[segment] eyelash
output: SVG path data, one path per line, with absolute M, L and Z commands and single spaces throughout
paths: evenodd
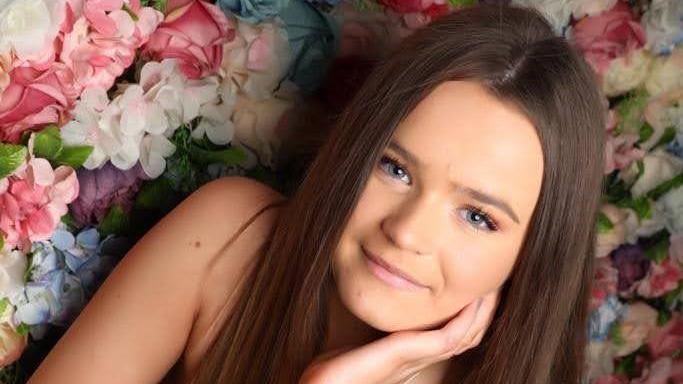
M 493 232 L 498 230 L 498 225 L 496 221 L 486 211 L 482 206 L 476 205 L 466 204 L 465 207 L 475 214 L 481 216 L 484 222 L 488 227 L 487 231 Z M 386 163 L 392 164 L 403 170 L 404 175 L 408 175 L 410 177 L 407 171 L 406 165 L 398 159 L 390 155 L 386 154 L 380 159 L 379 166 L 381 166 Z M 478 231 L 480 228 L 473 224 L 474 229 Z M 385 171 L 389 176 L 393 178 L 392 175 Z

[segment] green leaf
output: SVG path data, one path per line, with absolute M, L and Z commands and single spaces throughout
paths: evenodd
M 635 358 L 637 354 L 633 353 L 621 359 L 619 363 L 615 369 L 615 373 L 625 375 L 631 378 L 634 374 L 635 368 Z
M 230 147 L 224 150 L 212 151 L 202 149 L 195 146 L 189 147 L 189 153 L 193 161 L 206 164 L 215 163 L 222 163 L 228 165 L 237 165 L 247 159 L 246 155 L 242 150 L 237 147 Z
M 0 251 L 4 246 L 4 238 L 2 234 L 2 232 L 0 232 Z
M 639 133 L 640 128 L 642 125 L 642 118 L 643 112 L 649 98 L 648 92 L 644 90 L 640 90 L 630 94 L 616 106 L 616 110 L 619 117 L 619 122 L 613 134 L 618 135 L 622 133 Z
M 98 228 L 102 236 L 105 236 L 111 234 L 123 234 L 128 224 L 128 218 L 123 209 L 120 205 L 113 205 L 103 219 Z
M 166 11 L 167 5 L 167 0 L 153 0 L 153 4 L 152 6 L 157 10 L 163 13 L 167 12 Z
M 671 307 L 673 303 L 677 300 L 678 300 L 679 295 L 683 289 L 683 280 L 681 281 L 680 281 L 677 288 L 672 291 L 668 292 L 664 297 L 664 302 L 667 307 Z
M 621 330 L 620 325 L 618 322 L 614 322 L 616 323 L 613 323 L 609 331 L 609 336 L 610 338 L 617 347 L 622 346 L 625 342 L 622 335 L 621 334 Z
M 19 145 L 8 144 L 0 143 L 0 178 L 6 177 L 12 174 L 25 160 L 27 153 L 27 148 L 23 146 Z
M 640 220 L 647 219 L 652 217 L 652 208 L 650 202 L 646 196 L 638 198 L 627 198 L 619 201 L 615 203 L 618 207 L 625 208 L 629 208 L 634 210 Z
M 597 224 L 599 233 L 604 233 L 608 232 L 614 228 L 614 225 L 608 217 L 602 212 L 600 212 L 598 216 L 598 220 Z
M 651 190 L 646 193 L 647 197 L 655 200 L 659 199 L 659 198 L 670 191 L 678 188 L 683 186 L 683 172 L 671 179 L 661 183 Z
M 0 301 L 0 316 L 4 313 L 10 303 L 8 297 L 7 299 L 6 297 L 1 300 Z
M 55 160 L 58 165 L 66 165 L 76 169 L 80 168 L 94 150 L 94 146 L 85 145 L 76 146 L 64 147 L 60 154 Z
M 657 264 L 661 264 L 662 261 L 668 257 L 668 253 L 670 242 L 668 237 L 662 237 L 659 241 L 645 249 L 645 253 L 648 258 Z
M 30 326 L 22 322 L 16 329 L 16 331 L 19 335 L 24 336 L 28 334 L 30 330 Z
M 477 1 L 475 0 L 448 0 L 449 2 L 452 6 L 457 8 L 471 6 L 475 5 Z
M 169 181 L 165 177 L 161 177 L 144 183 L 140 189 L 136 197 L 135 206 L 136 208 L 147 209 L 158 209 L 164 206 L 169 196 L 173 194 L 173 190 Z
M 122 9 L 124 11 L 128 13 L 134 22 L 136 22 L 140 19 L 139 18 L 135 12 L 126 4 L 124 2 Z
M 654 133 L 654 129 L 649 123 L 645 122 L 641 127 L 640 132 L 640 137 L 638 141 L 638 143 L 642 143 L 647 141 L 652 135 Z
M 63 147 L 59 129 L 56 125 L 50 125 L 39 132 L 35 134 L 34 140 L 33 153 L 36 157 L 44 158 L 50 160 L 55 159 L 60 153 Z
M 667 311 L 665 310 L 660 310 L 659 312 L 658 310 L 657 325 L 660 326 L 660 327 L 664 325 L 668 322 L 672 315 Z
M 653 147 L 654 148 L 658 147 L 659 146 L 667 144 L 675 139 L 677 132 L 675 127 L 671 126 L 665 129 L 665 131 L 657 142 Z

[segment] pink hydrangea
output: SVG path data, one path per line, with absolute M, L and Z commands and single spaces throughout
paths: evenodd
M 52 235 L 62 216 L 68 212 L 67 204 L 71 203 L 79 193 L 79 186 L 75 171 L 71 167 L 63 166 L 54 169 L 46 159 L 32 158 L 12 175 L 0 182 L 0 230 L 7 246 L 11 248 L 17 246 L 24 250 L 30 246 L 30 242 L 49 239 Z
M 620 0 L 609 10 L 598 15 L 584 18 L 578 21 L 573 29 L 574 40 L 579 49 L 583 52 L 586 59 L 598 74 L 602 74 L 606 72 L 612 60 L 625 56 L 634 50 L 643 47 L 646 41 L 644 32 L 642 27 L 634 17 L 633 13 L 629 6 Z
M 223 44 L 233 40 L 236 32 L 232 21 L 228 19 L 218 6 L 201 0 L 195 0 L 173 10 L 159 27 L 152 35 L 143 50 L 145 56 L 157 61 L 169 58 L 178 59 L 183 73 L 190 79 L 196 79 L 217 73 L 223 58 Z
M 87 87 L 100 87 L 106 89 L 110 88 L 114 83 L 116 78 L 122 74 L 134 61 L 136 49 L 146 43 L 149 37 L 163 19 L 163 14 L 150 7 L 141 7 L 139 0 L 130 1 L 129 6 L 130 11 L 135 14 L 135 18 L 127 11 L 122 9 L 124 4 L 123 0 L 88 0 L 83 7 L 83 15 L 74 22 L 71 29 L 62 36 L 63 46 L 59 58 L 72 70 L 75 84 L 82 90 Z
M 613 133 L 618 122 L 618 117 L 614 110 L 609 110 L 605 134 L 606 139 L 605 144 L 605 158 L 604 173 L 608 174 L 616 170 L 622 170 L 629 167 L 633 161 L 642 159 L 647 152 L 634 146 L 639 141 L 639 136 L 631 133 L 623 133 L 614 137 Z

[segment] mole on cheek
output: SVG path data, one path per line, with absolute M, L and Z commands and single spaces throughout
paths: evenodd
M 194 244 L 195 247 L 198 248 L 202 245 L 201 244 L 200 241 L 195 241 Z

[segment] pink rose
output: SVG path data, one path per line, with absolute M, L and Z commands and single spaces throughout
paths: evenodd
M 422 11 L 426 9 L 435 2 L 432 0 L 379 0 L 379 3 L 396 11 L 399 13 L 403 14 Z
M 654 298 L 659 297 L 677 288 L 679 281 L 683 278 L 683 274 L 678 264 L 672 261 L 669 256 L 659 264 L 653 261 L 646 277 L 637 283 L 637 291 L 640 296 L 647 298 Z
M 647 367 L 643 370 L 642 375 L 638 378 L 631 380 L 631 384 L 658 384 L 679 383 L 683 382 L 683 358 L 662 357 L 654 361 Z
M 599 377 L 599 378 L 592 382 L 592 384 L 628 384 L 628 378 L 622 375 L 616 374 L 609 374 L 611 375 L 607 375 Z
M 196 79 L 215 74 L 219 69 L 223 56 L 223 44 L 234 39 L 235 31 L 233 24 L 216 5 L 204 1 L 196 0 L 188 4 L 176 9 L 170 13 L 159 27 L 151 36 L 143 50 L 144 54 L 153 60 L 160 61 L 167 58 L 173 58 L 178 59 L 183 72 L 189 79 Z
M 6 142 L 17 143 L 22 132 L 35 126 L 61 122 L 64 115 L 73 105 L 78 96 L 78 92 L 73 88 L 73 79 L 70 71 L 61 64 L 55 62 L 49 70 L 39 71 L 30 67 L 17 67 L 10 74 L 10 83 L 0 97 L 0 141 Z
M 644 30 L 635 19 L 631 10 L 624 2 L 619 1 L 613 8 L 596 16 L 588 17 L 579 20 L 574 27 L 573 32 L 574 39 L 579 49 L 583 52 L 586 59 L 598 74 L 603 74 L 608 68 L 611 61 L 616 58 L 624 56 L 634 50 L 643 46 L 646 42 Z
M 46 159 L 33 158 L 13 175 L 7 178 L 7 187 L 0 196 L 0 228 L 6 243 L 10 247 L 18 246 L 23 249 L 30 247 L 30 242 L 49 239 L 52 235 L 61 218 L 68 210 L 67 205 L 73 201 L 78 194 L 79 186 L 75 171 L 71 167 L 61 166 L 54 170 Z
M 662 327 L 657 328 L 651 335 L 647 343 L 650 353 L 655 359 L 663 356 L 669 356 L 679 349 L 683 348 L 683 318 L 680 314 L 676 314 Z

